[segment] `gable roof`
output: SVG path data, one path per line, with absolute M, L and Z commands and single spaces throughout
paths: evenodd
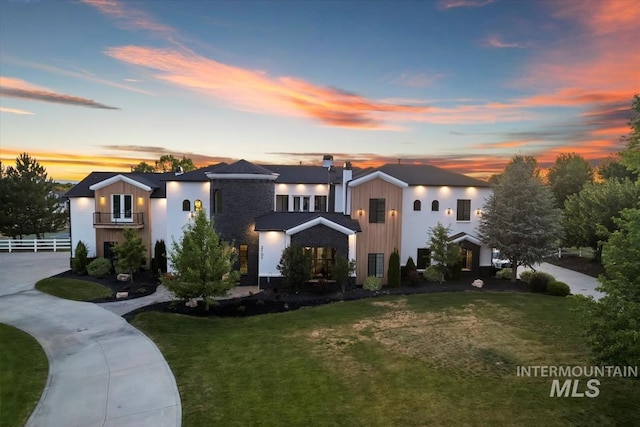
M 391 184 L 401 188 L 405 188 L 408 187 L 408 183 L 405 182 L 380 170 L 377 170 L 362 176 L 349 182 L 349 187 L 357 186 L 359 185 L 375 179 L 381 179 Z
M 459 173 L 429 165 L 399 164 L 386 164 L 376 169 L 396 178 L 410 185 L 441 186 L 478 187 L 491 187 L 492 185 L 488 182 L 475 179 Z
M 175 175 L 173 172 L 161 173 L 140 173 L 136 172 L 132 173 L 114 172 L 92 172 L 67 192 L 65 194 L 66 197 L 94 197 L 94 191 L 91 187 L 95 189 L 101 188 L 101 183 L 109 184 L 120 179 L 119 176 L 123 177 L 125 181 L 129 182 L 136 186 L 133 182 L 138 183 L 140 188 L 146 187 L 150 189 L 152 198 L 162 198 L 166 197 L 166 192 L 165 179 L 169 176 Z
M 242 159 L 232 164 L 222 166 L 213 171 L 206 172 L 205 174 L 208 179 L 260 179 L 275 180 L 278 175 L 263 167 Z
M 341 213 L 321 212 L 270 212 L 270 213 L 257 217 L 255 224 L 255 231 L 284 231 L 288 234 L 293 234 L 316 225 L 325 225 L 347 234 L 351 234 L 362 231 L 358 221 L 348 216 Z
M 228 165 L 227 163 L 222 162 L 220 163 L 200 168 L 192 171 L 177 175 L 173 173 L 167 177 L 166 181 L 196 182 L 204 182 L 208 181 L 206 173 L 210 172 L 214 172 Z
M 328 173 L 327 169 L 321 166 L 301 165 L 265 165 L 263 166 L 273 172 L 278 173 L 277 183 L 292 184 L 327 184 L 328 180 L 331 180 L 331 183 L 341 183 L 343 167 L 332 167 Z

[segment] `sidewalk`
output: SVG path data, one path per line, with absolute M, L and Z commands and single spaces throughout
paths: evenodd
M 41 398 L 26 426 L 113 426 L 172 427 L 181 425 L 181 402 L 175 379 L 163 356 L 152 341 L 117 315 L 92 303 L 76 302 L 57 298 L 35 290 L 34 285 L 37 280 L 69 269 L 69 253 L 1 253 L 0 258 L 0 322 L 15 326 L 34 336 L 43 348 L 49 360 L 49 375 Z

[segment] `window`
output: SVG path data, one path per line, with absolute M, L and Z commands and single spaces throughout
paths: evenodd
M 413 210 L 416 211 L 421 211 L 421 201 L 419 200 L 415 200 L 413 204 Z
M 314 210 L 317 212 L 326 212 L 327 210 L 327 196 L 315 196 L 314 199 Z
M 369 223 L 385 223 L 385 199 L 369 199 Z
M 431 210 L 434 211 L 439 211 L 439 201 L 437 200 L 433 200 L 431 206 Z
M 467 199 L 457 199 L 457 221 L 470 221 L 471 205 L 471 200 Z
M 238 256 L 239 264 L 239 270 L 240 274 L 244 275 L 248 274 L 248 245 L 244 244 L 240 244 L 242 245 L 239 245 L 239 258 Z
M 200 199 L 196 199 L 194 202 L 194 209 L 195 211 L 199 211 L 202 210 L 202 201 Z
M 133 196 L 129 194 L 112 194 L 112 209 L 111 211 L 112 221 L 117 222 L 133 222 L 132 208 L 132 204 Z
M 182 211 L 187 211 L 187 212 L 191 210 L 191 205 L 189 200 L 188 199 L 184 199 L 182 203 Z
M 215 189 L 213 195 L 213 208 L 212 206 L 213 213 L 222 213 L 223 209 L 222 193 L 222 189 Z
M 335 262 L 336 251 L 335 248 L 327 247 L 307 247 L 303 250 L 310 255 L 312 260 L 312 275 L 316 278 L 328 278 L 332 277 L 332 273 Z
M 384 254 L 380 253 L 369 253 L 368 256 L 368 276 L 373 276 L 381 278 L 384 274 Z
M 287 195 L 276 195 L 276 209 L 274 209 L 278 212 L 285 212 L 289 211 L 289 196 Z
M 418 269 L 424 269 L 431 264 L 430 260 L 431 252 L 430 248 L 418 248 L 417 250 L 416 267 Z
M 309 203 L 310 205 L 310 196 L 294 196 L 293 200 L 294 204 L 294 211 L 301 211 L 308 212 L 310 208 Z

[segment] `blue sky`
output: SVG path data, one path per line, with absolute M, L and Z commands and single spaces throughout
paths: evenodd
M 323 154 L 333 154 L 337 162 L 349 160 L 362 167 L 390 162 L 429 163 L 484 178 L 500 170 L 514 154 L 534 155 L 546 166 L 560 153 L 574 152 L 596 161 L 620 150 L 633 95 L 640 92 L 640 55 L 636 40 L 640 38 L 640 3 L 634 0 L 578 1 L 449 0 L 443 1 L 188 1 L 124 2 L 113 0 L 57 1 L 37 0 L 13 0 L 0 2 L 0 159 L 8 165 L 24 150 L 39 160 L 56 180 L 76 180 L 93 170 L 126 170 L 142 160 L 151 163 L 163 154 L 185 155 L 201 165 L 243 158 L 258 163 L 319 164 Z

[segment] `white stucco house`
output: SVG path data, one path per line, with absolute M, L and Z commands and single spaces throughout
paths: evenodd
M 241 160 L 232 164 L 221 163 L 186 173 L 139 173 L 93 172 L 69 191 L 72 249 L 82 240 L 93 257 L 109 257 L 111 244 L 122 240 L 122 231 L 126 226 L 135 228 L 148 249 L 147 259 L 151 259 L 155 241 L 164 240 L 168 248 L 179 237 L 196 210 L 205 209 L 213 220 L 215 229 L 222 238 L 233 243 L 239 256 L 237 267 L 242 274 L 241 285 L 267 286 L 280 280 L 278 265 L 283 249 L 292 244 L 299 245 L 312 254 L 315 276 L 330 277 L 334 259 L 339 254 L 356 261 L 356 283 L 361 284 L 368 275 L 379 276 L 385 284 L 389 255 L 397 249 L 403 266 L 411 256 L 420 270 L 429 264 L 428 230 L 439 222 L 452 230 L 451 239 L 463 247 L 463 270 L 474 276 L 488 275 L 491 267 L 491 249 L 482 245 L 475 235 L 485 200 L 492 191 L 489 183 L 436 167 L 424 165 L 390 164 L 377 168 L 360 169 L 344 166 L 260 165 Z

